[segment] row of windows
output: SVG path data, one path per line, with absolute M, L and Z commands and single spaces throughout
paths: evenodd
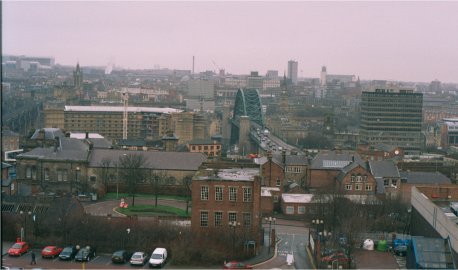
M 293 206 L 286 206 L 286 213 L 289 214 L 294 214 L 295 212 L 295 207 Z M 297 209 L 298 210 L 297 213 L 300 214 L 305 214 L 305 206 L 298 206 Z
M 302 172 L 302 168 L 301 167 L 291 166 L 287 166 L 286 171 L 286 172 L 293 173 L 300 173 Z
M 351 177 L 351 182 L 362 182 L 362 181 L 366 182 L 367 180 L 367 175 L 358 175 L 360 174 L 356 175 L 352 174 Z
M 223 222 L 224 217 L 223 216 L 223 212 L 221 211 L 217 211 L 215 212 L 214 213 L 214 226 L 216 227 L 220 227 L 224 225 Z M 209 212 L 207 211 L 201 211 L 200 214 L 200 226 L 203 227 L 208 227 L 209 225 Z M 244 226 L 251 226 L 252 222 L 251 221 L 251 213 L 242 213 L 242 221 Z M 235 222 L 237 222 L 237 212 L 228 212 L 228 220 L 227 224 Z
M 397 181 L 398 183 L 397 179 L 384 179 L 384 186 L 386 187 L 390 186 L 390 182 L 391 180 L 391 184 L 393 187 L 397 187 Z
M 364 184 L 346 184 L 345 186 L 345 190 L 349 191 L 353 190 L 353 186 L 354 186 L 354 190 L 359 191 L 363 190 L 362 189 L 362 185 Z M 372 191 L 373 189 L 371 184 L 365 184 L 365 191 Z
M 243 187 L 243 202 L 250 202 L 252 199 L 252 188 L 250 187 Z M 223 201 L 223 195 L 224 187 L 222 186 L 216 186 L 215 189 L 215 201 Z M 237 202 L 237 187 L 229 187 L 229 201 Z M 209 200 L 209 187 L 207 186 L 201 186 L 201 200 Z
M 202 147 L 200 144 L 199 146 L 193 145 L 192 148 L 192 150 L 197 150 L 201 151 L 202 149 L 203 148 L 203 150 L 220 150 L 220 145 L 205 145 Z

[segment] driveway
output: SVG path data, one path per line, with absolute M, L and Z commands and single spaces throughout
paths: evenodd
M 113 216 L 124 216 L 116 212 L 113 210 L 119 206 L 120 200 L 107 200 L 109 201 L 104 201 L 92 203 L 83 203 L 84 208 L 86 213 L 97 216 L 107 216 L 109 213 Z M 158 204 L 168 206 L 179 208 L 185 210 L 186 208 L 186 202 L 177 200 L 165 199 L 158 199 Z M 135 198 L 135 204 L 140 205 L 140 204 L 145 205 L 155 205 L 155 199 Z M 132 199 L 127 197 L 127 201 L 131 206 Z

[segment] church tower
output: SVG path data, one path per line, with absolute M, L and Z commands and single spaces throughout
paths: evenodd
M 83 83 L 83 76 L 82 72 L 80 68 L 79 62 L 78 61 L 75 72 L 74 70 L 73 72 L 74 86 L 75 87 L 76 95 L 78 98 L 82 99 L 83 93 L 82 85 Z
M 281 88 L 280 103 L 279 101 L 280 108 L 279 108 L 282 113 L 282 114 L 286 114 L 288 111 L 289 104 L 288 103 L 288 96 L 287 81 L 286 74 L 284 74 L 283 82 L 282 83 Z

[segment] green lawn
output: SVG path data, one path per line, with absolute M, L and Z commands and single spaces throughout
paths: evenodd
M 127 208 L 117 208 L 117 210 L 121 213 L 129 216 L 134 215 L 143 216 L 147 216 L 170 215 L 174 215 L 182 217 L 189 217 L 191 212 L 190 210 L 188 215 L 185 210 L 169 206 L 159 205 L 156 207 L 152 205 L 135 205 L 134 207 L 130 206 L 126 209 Z
M 182 201 L 186 201 L 186 197 L 185 196 L 165 195 L 158 195 L 158 199 L 170 199 Z M 112 193 L 107 193 L 103 199 L 106 200 L 110 200 L 117 199 L 117 196 L 115 192 L 110 192 Z M 138 198 L 144 198 L 155 199 L 155 195 L 153 194 L 136 194 L 135 197 Z M 123 198 L 128 198 L 132 197 L 128 194 L 126 193 L 119 193 L 118 195 L 118 199 Z

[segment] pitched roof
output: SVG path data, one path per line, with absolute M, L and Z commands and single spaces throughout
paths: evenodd
M 401 178 L 401 180 L 405 181 L 406 183 L 413 184 L 451 184 L 451 180 L 446 176 L 439 172 L 408 172 L 402 171 L 400 172 Z
M 70 138 L 64 138 L 66 137 L 60 139 L 60 146 L 55 152 L 55 147 L 39 147 L 35 148 L 29 152 L 23 153 L 17 156 L 18 159 L 23 158 L 27 158 L 49 160 L 67 160 L 82 161 L 86 161 L 88 156 L 89 146 L 81 140 Z
M 345 167 L 341 169 L 341 171 L 337 177 L 337 180 L 341 181 L 349 172 L 358 167 L 363 167 L 366 171 L 367 169 L 367 168 L 364 162 L 352 162 L 346 166 Z
M 137 154 L 143 156 L 145 160 L 145 168 L 164 170 L 191 170 L 196 171 L 203 162 L 207 160 L 207 156 L 201 153 L 179 152 L 167 152 L 145 151 L 135 151 L 111 149 L 94 149 L 90 157 L 89 164 L 90 167 L 100 167 L 102 160 L 106 159 L 110 160 L 110 167 L 116 167 L 116 164 L 121 157 L 125 154 L 129 155 L 133 155 Z
M 345 167 L 352 162 L 352 160 L 359 163 L 363 163 L 363 161 L 357 153 L 353 151 L 320 151 L 311 162 L 311 169 L 322 169 L 335 170 L 339 170 Z
M 400 177 L 399 171 L 395 163 L 391 160 L 383 160 L 379 161 L 369 161 L 369 165 L 371 173 L 376 178 L 390 177 L 394 177 L 396 178 Z

